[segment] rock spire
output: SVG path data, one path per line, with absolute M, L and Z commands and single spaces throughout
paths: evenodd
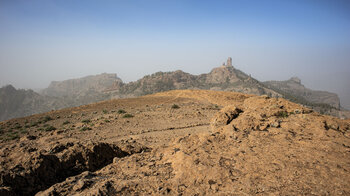
M 228 67 L 232 67 L 232 58 L 230 57 L 228 57 L 226 66 Z

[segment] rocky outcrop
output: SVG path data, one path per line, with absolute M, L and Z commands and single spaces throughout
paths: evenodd
M 229 83 L 233 83 L 239 81 L 239 79 L 235 73 L 233 67 L 223 66 L 212 69 L 211 72 L 208 74 L 206 74 L 206 78 L 205 82 L 208 84 L 218 84 Z

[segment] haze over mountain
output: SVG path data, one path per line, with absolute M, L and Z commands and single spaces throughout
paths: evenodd
M 344 0 L 107 0 L 0 0 L 0 195 L 44 195 L 293 195 L 350 195 L 350 109 L 350 88 L 350 0 Z
M 38 94 L 30 90 L 17 90 L 11 85 L 0 88 L 0 120 L 5 120 L 10 118 L 21 117 L 33 114 L 40 113 L 63 108 L 84 105 L 114 98 L 122 98 L 135 97 L 177 89 L 204 89 L 222 91 L 231 91 L 259 95 L 267 95 L 270 97 L 282 97 L 303 105 L 310 107 L 323 114 L 327 114 L 343 118 L 350 118 L 350 112 L 344 111 L 341 107 L 339 98 L 336 94 L 323 91 L 315 91 L 304 87 L 299 78 L 294 77 L 286 81 L 268 81 L 263 83 L 255 79 L 249 75 L 233 67 L 232 62 L 232 58 L 229 57 L 226 63 L 218 67 L 213 68 L 210 72 L 198 75 L 193 75 L 179 70 L 172 72 L 158 72 L 144 77 L 134 82 L 125 83 L 115 74 L 109 74 L 105 73 L 98 75 L 88 76 L 81 78 L 62 81 L 54 81 L 46 88 Z
M 308 88 L 328 91 L 339 94 L 343 106 L 350 109 L 350 91 L 349 87 L 350 59 L 350 2 L 341 0 L 333 1 L 305 1 L 301 0 L 291 1 L 230 1 L 226 0 L 214 1 L 183 0 L 175 1 L 109 1 L 102 3 L 94 1 L 70 1 L 42 0 L 24 1 L 0 1 L 0 86 L 11 84 L 18 88 L 46 88 L 51 81 L 60 81 L 72 78 L 78 78 L 99 73 L 115 73 L 126 82 L 135 81 L 145 75 L 161 71 L 171 71 L 180 70 L 193 74 L 208 73 L 211 69 L 228 56 L 232 56 L 234 66 L 260 81 L 273 80 L 286 80 L 297 75 Z

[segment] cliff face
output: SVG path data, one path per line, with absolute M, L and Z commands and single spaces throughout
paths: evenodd
M 57 97 L 63 99 L 67 104 L 71 106 L 75 106 L 87 104 L 100 101 L 106 100 L 111 98 L 109 94 L 104 92 L 119 83 L 122 83 L 122 79 L 118 78 L 116 74 L 110 74 L 104 73 L 99 75 L 89 76 L 85 77 L 76 79 L 72 79 L 59 82 L 53 81 L 49 86 L 49 87 L 43 90 L 41 94 L 53 97 Z
M 339 98 L 337 94 L 324 91 L 318 91 L 312 90 L 307 88 L 302 84 L 300 79 L 296 77 L 294 77 L 290 79 L 285 81 L 268 81 L 264 82 L 268 87 L 275 88 L 275 89 L 283 91 L 295 97 L 296 99 L 305 100 L 308 102 L 316 104 L 326 104 L 336 109 L 340 109 L 340 102 Z
M 91 76 L 87 76 L 82 78 L 76 79 L 72 79 L 58 82 L 56 81 L 51 82 L 51 83 L 48 88 L 44 89 L 42 92 L 43 95 L 53 96 L 55 97 L 74 96 L 78 96 L 85 95 L 87 91 L 88 92 L 94 91 L 95 92 L 101 92 L 114 85 L 115 82 L 121 82 L 123 81 L 119 78 L 118 78 L 116 74 L 111 74 L 103 73 L 103 74 Z

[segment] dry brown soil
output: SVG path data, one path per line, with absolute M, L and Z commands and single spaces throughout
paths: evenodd
M 170 195 L 350 195 L 350 121 L 321 115 L 309 109 L 282 99 L 269 98 L 265 96 L 255 96 L 231 92 L 196 90 L 176 90 L 137 98 L 113 100 L 0 122 L 1 141 L 0 146 L 0 195 L 161 195 L 165 194 Z

